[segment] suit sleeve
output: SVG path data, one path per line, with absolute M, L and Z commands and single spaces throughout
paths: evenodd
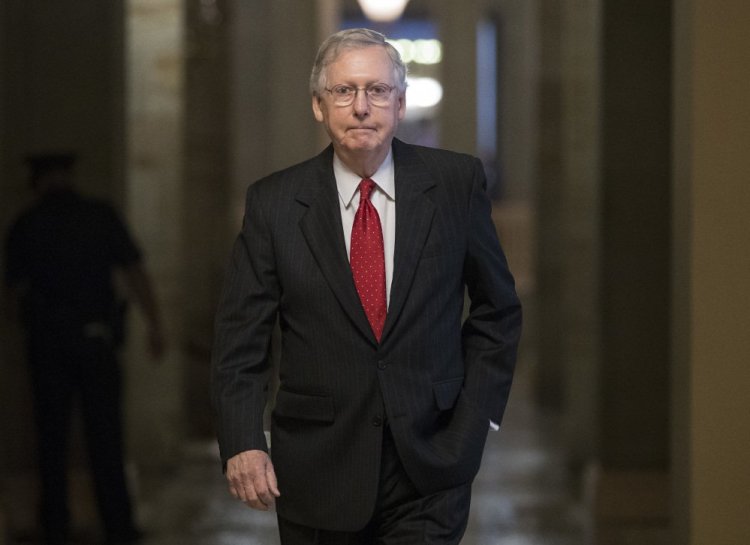
M 271 368 L 270 341 L 276 318 L 280 293 L 276 272 L 271 233 L 262 211 L 269 209 L 259 201 L 255 185 L 247 191 L 246 209 L 242 229 L 234 243 L 215 320 L 215 333 L 212 357 L 211 393 L 221 456 L 223 463 L 236 454 L 248 450 L 267 450 L 263 427 L 263 417 Z
M 491 204 L 486 192 L 486 180 L 483 168 L 479 160 L 475 158 L 469 208 L 469 223 L 467 252 L 464 267 L 465 280 L 470 301 L 469 312 L 462 329 L 462 345 L 465 367 L 464 394 L 469 402 L 491 421 L 500 425 L 509 395 L 521 331 L 522 311 L 507 261 L 499 242 L 491 215 Z

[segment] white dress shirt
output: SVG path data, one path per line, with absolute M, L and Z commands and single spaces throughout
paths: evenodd
M 395 197 L 395 172 L 392 154 L 389 150 L 389 154 L 371 178 L 376 185 L 369 199 L 377 211 L 380 218 L 384 241 L 384 250 L 387 305 L 390 301 L 390 295 L 393 272 L 393 261 L 395 241 L 395 222 L 396 218 Z M 333 167 L 338 193 L 347 257 L 350 254 L 352 225 L 359 205 L 359 185 L 362 178 L 352 171 L 334 153 Z

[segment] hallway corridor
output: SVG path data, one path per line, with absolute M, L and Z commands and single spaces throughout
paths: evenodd
M 537 367 L 535 359 L 533 305 L 527 304 L 532 295 L 531 260 L 528 210 L 522 206 L 495 209 L 496 221 L 510 243 L 507 248 L 527 311 L 525 328 L 514 385 L 501 431 L 489 433 L 481 470 L 475 482 L 469 526 L 461 545 L 584 545 L 585 513 L 577 484 L 567 472 L 561 439 L 559 417 L 542 413 L 534 403 Z M 213 439 L 187 444 L 170 472 L 144 468 L 131 475 L 137 518 L 146 535 L 140 545 L 279 545 L 275 514 L 253 511 L 231 498 L 219 467 L 217 446 Z M 90 489 L 85 475 L 73 475 L 72 503 L 79 527 L 72 545 L 100 545 L 93 527 L 95 519 Z M 36 545 L 34 530 L 8 545 Z
M 488 440 L 482 468 L 475 484 L 469 529 L 462 543 L 466 545 L 581 545 L 583 541 L 583 512 L 565 472 L 561 454 L 555 439 L 555 423 L 538 415 L 530 402 L 531 370 L 520 362 L 519 374 L 502 430 L 491 434 Z M 218 468 L 215 447 L 211 444 L 194 444 L 186 450 L 184 458 L 173 475 L 140 475 L 138 514 L 147 536 L 142 545 L 278 545 L 278 540 L 274 515 L 252 511 L 230 498 Z

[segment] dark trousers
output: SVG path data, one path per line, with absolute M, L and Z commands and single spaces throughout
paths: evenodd
M 303 526 L 278 517 L 281 545 L 455 545 L 459 543 L 466 529 L 468 521 L 471 492 L 471 484 L 465 485 L 423 497 L 413 485 L 402 466 L 390 433 L 386 427 L 384 435 L 381 473 L 375 514 L 366 527 L 357 532 L 335 532 Z
M 41 481 L 40 500 L 41 521 L 47 543 L 64 543 L 69 530 L 67 462 L 71 419 L 74 403 L 78 401 L 82 414 L 87 450 L 99 513 L 106 533 L 111 538 L 130 535 L 134 532 L 131 502 L 127 489 L 124 468 L 121 410 L 121 374 L 115 354 L 109 343 L 101 339 L 86 339 L 67 334 L 54 335 L 46 331 L 44 336 L 34 335 L 30 338 L 29 352 L 38 439 L 38 461 Z

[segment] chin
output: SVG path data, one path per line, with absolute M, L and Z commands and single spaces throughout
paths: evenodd
M 375 150 L 379 148 L 381 144 L 376 142 L 369 142 L 365 143 L 362 143 L 352 146 L 353 149 L 363 150 L 370 151 Z

